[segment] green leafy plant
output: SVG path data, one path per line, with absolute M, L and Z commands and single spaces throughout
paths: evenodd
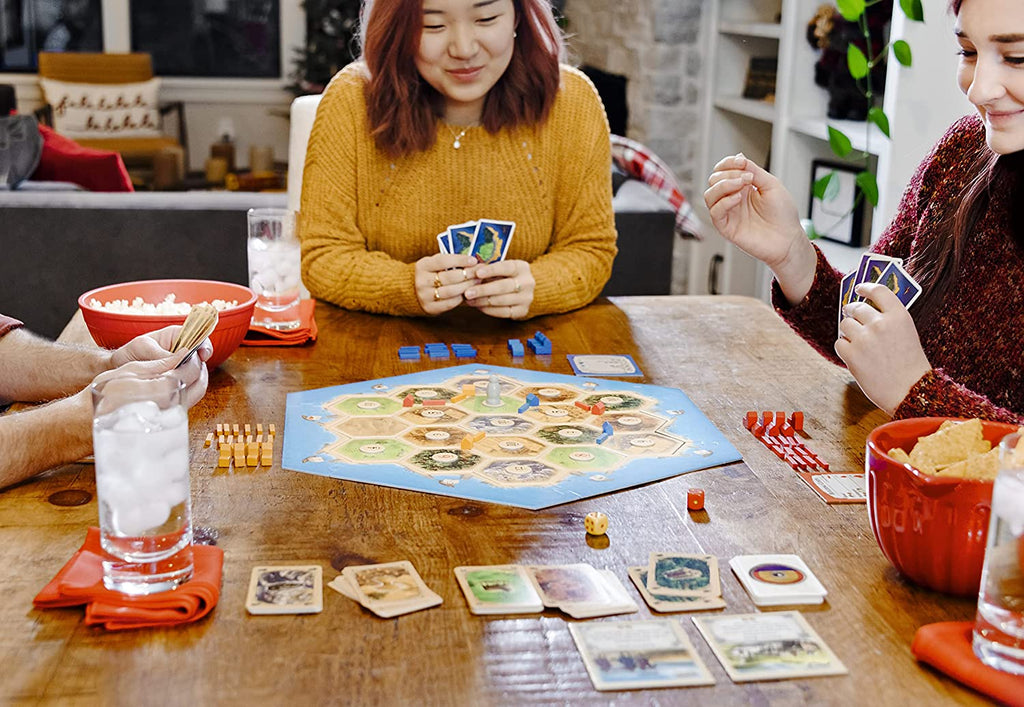
M 882 108 L 875 106 L 871 72 L 874 67 L 887 60 L 890 50 L 901 65 L 908 67 L 912 66 L 912 53 L 910 45 L 902 39 L 891 40 L 876 53 L 872 51 L 872 45 L 867 18 L 867 9 L 882 0 L 837 0 L 837 7 L 844 20 L 856 22 L 864 37 L 867 54 L 852 42 L 847 47 L 847 67 L 869 105 L 865 129 L 870 135 L 870 126 L 874 124 L 884 136 L 891 139 L 889 119 Z M 865 198 L 874 208 L 878 204 L 879 192 L 876 175 L 868 169 L 869 153 L 864 151 L 855 152 L 849 137 L 836 127 L 828 125 L 828 139 L 831 150 L 837 156 L 844 159 L 863 162 L 864 168 L 856 174 L 857 195 L 853 209 Z M 816 199 L 827 201 L 835 198 L 839 191 L 839 177 L 833 170 L 813 183 L 813 193 Z M 909 20 L 924 22 L 922 0 L 899 0 L 899 6 Z

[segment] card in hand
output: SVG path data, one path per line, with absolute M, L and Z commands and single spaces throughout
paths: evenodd
M 447 254 L 451 252 L 448 243 L 448 235 L 447 231 L 437 234 L 436 238 L 438 243 L 439 248 L 439 252 L 443 254 Z
M 922 289 L 918 283 L 913 279 L 899 263 L 890 263 L 882 272 L 878 282 L 894 292 L 907 309 L 914 303 L 921 293 Z
M 648 566 L 634 566 L 627 569 L 629 576 L 645 601 L 651 609 L 661 613 L 718 609 L 726 606 L 725 602 L 720 596 L 704 595 L 680 595 L 654 594 L 648 589 L 647 584 Z
M 692 618 L 695 624 L 733 682 L 785 679 L 847 674 L 847 669 L 798 611 L 779 612 L 737 615 L 706 615 Z
M 258 566 L 253 568 L 246 601 L 246 609 L 251 614 L 291 614 L 320 613 L 323 607 L 322 590 L 322 567 L 315 565 L 304 565 L 300 566 Z
M 466 222 L 449 226 L 446 233 L 447 237 L 449 252 L 453 254 L 460 254 L 467 255 L 471 253 L 473 242 L 475 236 L 477 225 L 477 221 L 468 221 Z
M 481 219 L 477 224 L 470 254 L 475 256 L 480 262 L 487 263 L 497 262 L 505 259 L 515 228 L 516 223 L 509 221 L 504 221 Z
M 516 565 L 498 565 L 496 566 L 463 566 L 454 568 L 454 572 L 472 613 L 477 614 L 504 614 L 541 612 L 544 606 L 524 567 Z
M 652 619 L 648 620 L 569 624 L 569 629 L 596 690 L 617 690 L 671 687 L 714 684 L 713 678 L 697 654 L 691 642 L 677 621 L 670 619 Z
M 647 587 L 650 592 L 658 594 L 683 596 L 706 595 L 721 596 L 717 559 L 713 556 L 664 553 L 650 553 Z
M 902 259 L 869 252 L 862 255 L 853 287 L 865 282 L 872 283 L 877 282 L 883 271 L 889 264 L 894 262 L 902 265 Z M 864 298 L 860 297 L 854 292 L 851 295 L 851 301 L 863 301 Z
M 756 606 L 773 606 L 822 603 L 828 592 L 799 556 L 790 554 L 766 554 L 764 555 L 744 555 L 732 557 L 729 564 L 733 571 L 752 599 Z
M 842 278 L 840 286 L 840 296 L 838 318 L 838 322 L 841 323 L 844 317 L 843 309 L 854 297 L 853 291 L 856 281 L 857 271 L 852 271 Z M 841 336 L 841 331 L 838 335 Z

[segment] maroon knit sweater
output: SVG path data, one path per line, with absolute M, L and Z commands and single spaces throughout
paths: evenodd
M 923 349 L 933 368 L 914 385 L 894 413 L 894 417 L 939 416 L 972 417 L 1017 423 L 1024 422 L 1024 252 L 1011 235 L 1009 185 L 994 184 L 988 207 L 965 248 L 957 281 L 936 315 L 919 333 Z M 907 261 L 936 236 L 935 225 L 955 208 L 967 184 L 962 165 L 986 140 L 983 126 L 978 116 L 968 116 L 955 123 L 921 164 L 903 196 L 896 216 L 872 250 Z M 841 273 L 831 267 L 819 250 L 814 282 L 804 301 L 790 308 L 776 282 L 771 297 L 776 310 L 805 340 L 826 357 L 842 365 L 834 351 Z

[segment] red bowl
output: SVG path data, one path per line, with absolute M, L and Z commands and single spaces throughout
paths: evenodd
M 96 288 L 81 295 L 77 300 L 85 322 L 95 342 L 105 348 L 117 348 L 139 335 L 171 325 L 182 324 L 188 314 L 146 314 L 113 312 L 91 307 L 89 302 L 94 299 L 102 303 L 122 299 L 130 301 L 139 296 L 147 303 L 160 303 L 169 294 L 174 294 L 177 302 L 196 303 L 215 300 L 238 301 L 238 305 L 218 312 L 218 323 L 210 337 L 214 352 L 207 365 L 211 369 L 219 365 L 237 349 L 248 330 L 256 300 L 255 294 L 247 287 L 232 283 L 208 280 L 168 279 L 130 282 Z
M 904 575 L 915 583 L 940 592 L 964 596 L 978 594 L 990 515 L 993 481 L 937 477 L 920 472 L 888 456 L 889 449 L 900 447 L 909 452 L 920 437 L 933 433 L 949 418 L 932 417 L 897 420 L 881 425 L 869 434 L 866 444 L 866 462 L 867 504 L 871 528 L 886 558 Z M 983 435 L 995 447 L 1005 435 L 1018 431 L 1018 425 L 982 421 Z

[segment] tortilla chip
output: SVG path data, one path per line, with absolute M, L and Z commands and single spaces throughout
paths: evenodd
M 906 451 L 899 447 L 893 447 L 887 452 L 890 457 L 904 464 L 910 464 L 910 458 Z
M 937 469 L 943 468 L 974 455 L 988 452 L 991 448 L 991 444 L 983 438 L 981 419 L 973 419 L 961 422 L 946 421 L 935 433 L 920 438 L 909 454 L 910 462 L 914 467 L 927 473 L 926 467 Z

